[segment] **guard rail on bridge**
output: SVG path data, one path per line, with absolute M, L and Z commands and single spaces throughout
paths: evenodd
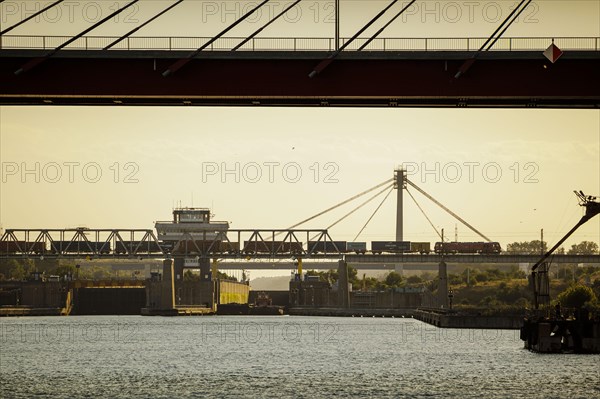
M 486 42 L 487 38 L 376 38 L 362 51 L 476 51 Z M 490 51 L 544 51 L 552 42 L 564 51 L 600 51 L 600 37 L 512 37 L 499 39 Z M 296 38 L 278 37 L 254 37 L 237 50 L 247 51 L 335 51 L 335 38 L 323 37 L 300 37 Z M 127 37 L 112 47 L 111 50 L 131 50 L 194 51 L 210 41 L 212 37 L 151 37 Z M 0 49 L 30 49 L 53 50 L 72 38 L 68 36 L 50 36 L 6 35 L 0 37 Z M 101 50 L 120 38 L 116 36 L 83 36 L 67 46 L 64 50 Z M 229 51 L 247 38 L 241 37 L 222 37 L 210 44 L 204 51 Z M 358 38 L 349 45 L 346 51 L 355 51 L 370 38 Z M 341 46 L 351 38 L 340 38 Z

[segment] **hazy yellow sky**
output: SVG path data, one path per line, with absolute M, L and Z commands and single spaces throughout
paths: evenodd
M 502 242 L 537 238 L 539 228 L 545 228 L 548 239 L 555 239 L 581 216 L 572 189 L 600 195 L 599 165 L 600 113 L 596 110 L 351 109 L 231 108 L 3 107 L 2 114 L 1 154 L 4 170 L 1 198 L 1 220 L 4 227 L 129 227 L 150 228 L 154 220 L 167 220 L 175 203 L 213 207 L 217 219 L 232 221 L 232 228 L 283 228 L 393 176 L 393 167 L 404 162 L 420 171 L 408 177 L 492 238 Z M 363 240 L 392 239 L 394 234 L 394 192 L 363 234 Z M 407 197 L 405 236 L 412 240 L 435 240 L 434 233 L 412 202 Z M 331 230 L 336 238 L 351 240 L 376 206 L 375 202 Z M 453 234 L 454 221 L 415 194 L 435 223 Z M 576 239 L 598 239 L 599 223 L 593 222 L 576 235 Z M 322 221 L 311 223 L 313 227 L 325 228 L 352 207 L 347 207 Z M 473 235 L 460 226 L 459 238 L 474 239 Z M 434 172 L 423 175 L 424 168 Z M 23 175 L 24 168 L 33 171 Z
M 505 248 L 507 242 L 537 239 L 541 227 L 552 244 L 582 216 L 572 190 L 582 190 L 587 194 L 600 195 L 600 110 L 536 110 L 412 109 L 108 107 L 1 107 L 0 112 L 0 156 L 3 168 L 0 197 L 0 222 L 4 228 L 40 228 L 86 226 L 93 228 L 153 228 L 153 221 L 169 219 L 173 204 L 201 206 L 212 207 L 218 220 L 230 220 L 232 228 L 285 228 L 392 176 L 394 167 L 404 162 L 439 172 L 408 177 Z M 483 2 L 458 2 L 463 17 L 452 23 L 447 2 L 417 2 L 420 8 L 391 30 L 387 36 L 486 36 L 498 25 L 476 11 L 498 6 L 506 15 L 512 2 Z M 535 7 L 507 32 L 506 36 L 599 36 L 599 1 L 537 1 Z M 249 3 L 192 1 L 137 35 L 207 35 L 219 31 L 232 16 L 223 11 L 223 3 L 244 7 Z M 329 35 L 333 25 L 324 21 L 329 2 L 304 2 L 300 20 L 273 26 L 275 34 L 304 36 Z M 76 2 L 72 21 L 66 13 L 52 23 L 43 19 L 29 23 L 10 34 L 73 34 L 88 26 L 80 11 L 90 2 Z M 349 36 L 387 3 L 342 1 L 342 34 Z M 392 194 L 360 238 L 365 241 L 394 238 L 396 193 Z M 410 199 L 405 197 L 405 239 L 416 241 L 435 241 L 437 237 Z M 352 240 L 380 200 L 376 200 L 331 230 L 334 239 Z M 444 227 L 447 235 L 454 236 L 454 220 L 414 193 L 437 227 Z M 2 2 L 2 26 L 9 26 L 19 18 L 23 2 Z M 600 239 L 600 217 L 576 233 L 570 242 Z M 141 19 L 166 6 L 167 2 L 143 0 L 133 17 Z M 120 34 L 133 27 L 122 20 L 93 34 Z M 309 227 L 324 228 L 353 207 L 349 205 L 330 217 L 310 223 Z M 458 227 L 459 240 L 478 239 L 463 226 Z M 240 27 L 239 34 L 258 28 L 258 21 Z M 100 11 L 106 13 L 115 2 L 99 1 Z M 221 176 L 223 168 L 234 170 L 239 163 L 239 182 L 235 172 Z M 475 11 L 470 21 L 468 7 Z M 257 179 L 257 165 L 263 178 Z M 218 174 L 206 175 L 218 167 Z M 24 167 L 33 172 L 22 175 Z M 19 10 L 7 9 L 13 3 Z M 313 22 L 318 9 L 318 23 Z M 457 178 L 457 164 L 462 175 Z
M 488 37 L 517 4 L 517 0 L 475 1 L 418 0 L 397 20 L 384 31 L 384 37 Z M 535 0 L 522 14 L 506 33 L 506 37 L 596 36 L 600 34 L 599 10 L 600 6 L 598 0 Z M 134 36 L 212 36 L 258 3 L 254 1 L 221 0 L 217 1 L 197 0 L 186 1 L 138 32 Z M 12 31 L 11 35 L 43 34 L 48 35 L 59 35 L 76 34 L 116 9 L 117 4 L 125 5 L 128 1 L 103 0 L 85 1 L 67 1 L 44 15 Z M 291 11 L 264 31 L 260 36 L 293 36 L 298 37 L 333 36 L 334 0 L 304 0 Z M 145 21 L 173 2 L 162 0 L 141 0 L 138 4 L 124 12 L 113 20 L 93 31 L 90 35 L 115 35 L 129 31 L 140 21 Z M 341 18 L 340 32 L 343 37 L 350 37 L 390 2 L 378 1 L 341 0 L 340 12 Z M 242 36 L 256 30 L 273 16 L 283 10 L 291 1 L 271 1 L 260 10 L 230 32 L 227 36 Z M 55 1 L 16 1 L 6 0 L 1 6 L 0 24 L 10 26 L 31 12 Z M 410 1 L 398 1 L 379 22 L 365 32 L 365 36 L 377 30 Z

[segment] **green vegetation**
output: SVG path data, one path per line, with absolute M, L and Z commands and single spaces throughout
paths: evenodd
M 183 275 L 183 280 L 184 282 L 191 281 L 200 281 L 200 276 L 198 273 L 194 273 L 192 270 L 188 269 L 187 271 L 186 269 Z
M 543 241 L 543 245 L 540 240 L 532 240 L 534 241 L 514 242 L 506 245 L 506 252 L 516 254 L 539 254 L 547 251 L 547 242 Z
M 571 248 L 567 253 L 570 254 L 588 255 L 591 254 L 598 254 L 598 244 L 594 242 L 588 241 L 583 241 L 578 244 L 573 244 Z
M 353 286 L 355 290 L 372 291 L 385 291 L 392 288 L 402 287 L 406 285 L 407 282 L 402 275 L 394 271 L 390 272 L 382 278 L 367 277 L 363 274 L 362 279 L 358 277 L 358 271 L 349 265 L 348 270 L 349 281 Z M 327 281 L 333 284 L 338 281 L 338 270 L 322 271 L 309 270 L 305 273 L 310 276 L 319 276 L 320 281 Z M 419 283 L 420 285 L 423 279 L 419 279 Z
M 586 305 L 593 306 L 597 304 L 597 298 L 592 288 L 586 286 L 580 285 L 572 285 L 564 291 L 559 294 L 556 300 L 559 303 L 563 306 L 569 308 L 582 308 Z
M 460 272 L 448 273 L 449 288 L 455 292 L 454 304 L 458 307 L 499 308 L 497 307 L 516 306 L 522 308 L 529 306 L 531 295 L 526 277 L 526 273 L 514 265 L 502 270 L 498 268 L 476 269 L 469 265 L 469 267 L 462 266 Z M 419 274 L 412 274 L 406 277 L 394 271 L 388 273 L 378 278 L 362 276 L 362 278 L 358 278 L 356 270 L 349 267 L 350 282 L 353 284 L 354 290 L 373 291 L 385 291 L 399 287 L 424 287 L 433 294 L 437 292 L 438 280 L 437 272 L 423 272 Z M 338 270 L 331 270 L 324 272 L 309 270 L 306 274 L 319 276 L 324 281 L 336 282 L 338 278 Z M 558 294 L 564 285 L 553 288 L 554 295 Z
M 53 259 L 32 259 L 4 259 L 0 260 L 0 281 L 5 280 L 25 280 L 29 278 L 33 272 L 38 272 L 47 275 L 54 275 L 63 276 L 71 274 L 74 277 L 78 275 L 81 279 L 93 280 L 108 279 L 119 277 L 119 271 L 112 270 L 112 266 L 109 262 L 101 261 L 87 262 L 79 268 L 75 267 L 80 262 L 72 259 L 65 259 L 61 260 Z
M 60 268 L 58 261 L 54 260 L 26 259 L 2 259 L 0 262 L 0 281 L 5 280 L 25 280 L 32 274 L 30 273 L 37 271 L 41 273 L 45 273 L 51 275 L 56 275 L 60 272 L 64 272 L 64 269 Z
M 548 248 L 547 244 L 544 240 L 542 244 L 540 240 L 532 240 L 534 241 L 515 242 L 508 244 L 506 248 L 506 252 L 516 254 L 539 254 L 547 252 Z M 581 255 L 598 254 L 599 249 L 597 243 L 590 241 L 583 241 L 578 244 L 573 244 L 567 252 L 570 255 Z M 561 247 L 555 251 L 555 254 L 565 254 L 565 249 Z
M 221 280 L 238 281 L 236 277 L 232 276 L 220 271 L 217 271 L 217 278 Z
M 527 279 L 528 275 L 516 265 L 493 267 L 479 266 L 475 268 L 471 265 L 449 265 L 448 282 L 449 287 L 454 293 L 454 306 L 458 308 L 521 309 L 532 306 L 532 293 Z M 425 272 L 405 276 L 393 271 L 378 278 L 363 275 L 360 279 L 355 268 L 349 267 L 349 281 L 353 284 L 354 290 L 371 291 L 385 291 L 398 287 L 424 287 L 435 296 L 438 286 L 438 279 L 437 272 Z M 580 267 L 568 265 L 552 266 L 550 272 L 551 281 L 550 292 L 551 298 L 557 298 L 565 292 L 574 283 L 587 288 L 586 292 L 594 294 L 585 297 L 584 303 L 599 303 L 595 298 L 600 298 L 600 268 L 593 266 Z M 322 281 L 328 281 L 334 284 L 338 279 L 338 270 L 331 270 L 324 272 L 309 270 L 306 274 L 319 276 Z M 574 245 L 579 252 L 583 248 L 594 249 L 590 244 Z M 568 299 L 563 306 L 572 307 Z M 530 247 L 535 247 L 535 241 Z

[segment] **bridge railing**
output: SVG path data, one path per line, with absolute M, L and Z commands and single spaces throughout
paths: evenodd
M 477 51 L 488 38 L 376 38 L 367 45 L 363 51 Z M 490 51 L 544 51 L 553 41 L 561 50 L 572 51 L 600 51 L 600 37 L 512 37 L 499 39 Z M 300 37 L 296 38 L 276 37 L 254 37 L 237 50 L 240 51 L 335 51 L 335 39 L 327 37 Z M 206 37 L 141 37 L 136 36 L 127 38 L 112 46 L 111 50 L 149 50 L 178 51 L 195 50 L 206 44 L 212 38 Z M 70 36 L 19 36 L 8 35 L 0 37 L 0 49 L 35 49 L 50 50 L 56 48 L 68 40 Z M 103 36 L 83 36 L 70 44 L 64 49 L 79 50 L 100 50 L 117 40 L 119 37 Z M 205 51 L 228 51 L 240 44 L 246 38 L 240 37 L 222 37 L 210 44 Z M 348 51 L 357 50 L 367 42 L 369 38 L 358 38 L 347 47 Z M 340 46 L 347 42 L 350 38 L 340 38 Z

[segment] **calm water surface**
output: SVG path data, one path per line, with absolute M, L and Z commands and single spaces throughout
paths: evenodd
M 504 398 L 516 397 L 539 398 L 600 398 L 600 355 L 541 355 L 524 350 L 517 331 L 439 329 L 412 319 L 365 318 L 261 317 L 185 317 L 171 318 L 134 316 L 76 317 L 0 318 L 0 397 L 46 397 L 59 398 L 82 397 L 304 397 L 337 397 Z

